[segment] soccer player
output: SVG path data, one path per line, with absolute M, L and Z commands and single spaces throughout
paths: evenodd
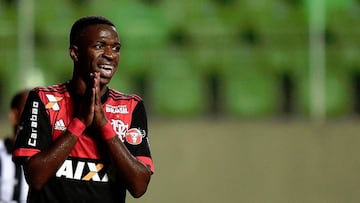
M 66 82 L 47 87 L 37 87 L 30 92 L 25 107 L 21 123 L 22 129 L 18 132 L 13 158 L 16 162 L 24 165 L 25 172 L 30 188 L 28 202 L 38 203 L 49 202 L 53 203 L 84 202 L 104 203 L 113 202 L 125 202 L 126 189 L 135 198 L 142 196 L 146 191 L 154 168 L 148 142 L 148 134 L 147 119 L 143 102 L 139 96 L 124 94 L 107 86 L 117 69 L 120 57 L 121 42 L 114 24 L 103 16 L 86 16 L 77 20 L 71 28 L 69 53 L 73 63 L 73 78 Z
M 12 130 L 12 135 L 0 140 L 0 202 L 4 202 L 8 203 L 13 202 L 23 203 L 26 202 L 27 195 L 28 191 L 28 186 L 25 180 L 23 171 L 21 165 L 15 164 L 12 160 L 12 154 L 20 119 L 29 91 L 30 90 L 24 89 L 24 90 L 17 92 L 11 99 L 9 115 L 9 120 L 11 124 Z

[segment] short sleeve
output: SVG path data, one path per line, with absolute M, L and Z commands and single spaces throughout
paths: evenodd
M 21 157 L 29 157 L 34 155 L 40 151 L 50 146 L 51 142 L 51 130 L 49 118 L 44 105 L 41 100 L 36 91 L 31 91 L 28 96 L 20 122 L 14 149 L 13 154 L 14 161 Z
M 154 166 L 153 161 L 151 155 L 149 142 L 148 129 L 147 117 L 143 101 L 139 101 L 136 106 L 132 114 L 132 119 L 130 127 L 125 137 L 126 140 L 125 143 L 130 152 L 139 160 L 145 164 L 148 165 L 152 172 L 154 172 Z

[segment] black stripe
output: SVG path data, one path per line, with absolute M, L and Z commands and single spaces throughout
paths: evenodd
M 21 186 L 22 182 L 21 184 L 22 177 L 21 179 L 22 174 L 21 165 L 16 164 L 16 167 L 15 178 L 17 181 L 14 187 L 13 200 L 16 200 L 18 203 L 20 199 L 20 190 Z

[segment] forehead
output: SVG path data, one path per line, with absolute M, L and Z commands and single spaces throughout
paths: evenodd
M 90 25 L 84 28 L 80 35 L 80 40 L 83 42 L 87 42 L 89 43 L 101 40 L 109 40 L 114 43 L 118 43 L 119 41 L 119 37 L 115 27 L 110 25 L 102 24 L 97 24 L 95 25 Z

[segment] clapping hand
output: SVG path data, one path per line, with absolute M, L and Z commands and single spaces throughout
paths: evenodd
M 90 80 L 86 88 L 84 96 L 79 100 L 75 101 L 75 117 L 79 118 L 87 127 L 93 126 L 96 130 L 100 128 L 107 123 L 107 119 L 103 110 L 101 102 L 100 83 L 100 73 L 95 72 L 90 74 Z
M 101 99 L 100 86 L 100 74 L 99 72 L 95 72 L 94 75 L 94 84 L 92 89 L 94 89 L 94 104 L 93 102 L 94 110 L 93 121 L 92 125 L 97 129 L 98 129 L 105 125 L 108 121 L 105 115 L 104 111 L 102 107 Z

